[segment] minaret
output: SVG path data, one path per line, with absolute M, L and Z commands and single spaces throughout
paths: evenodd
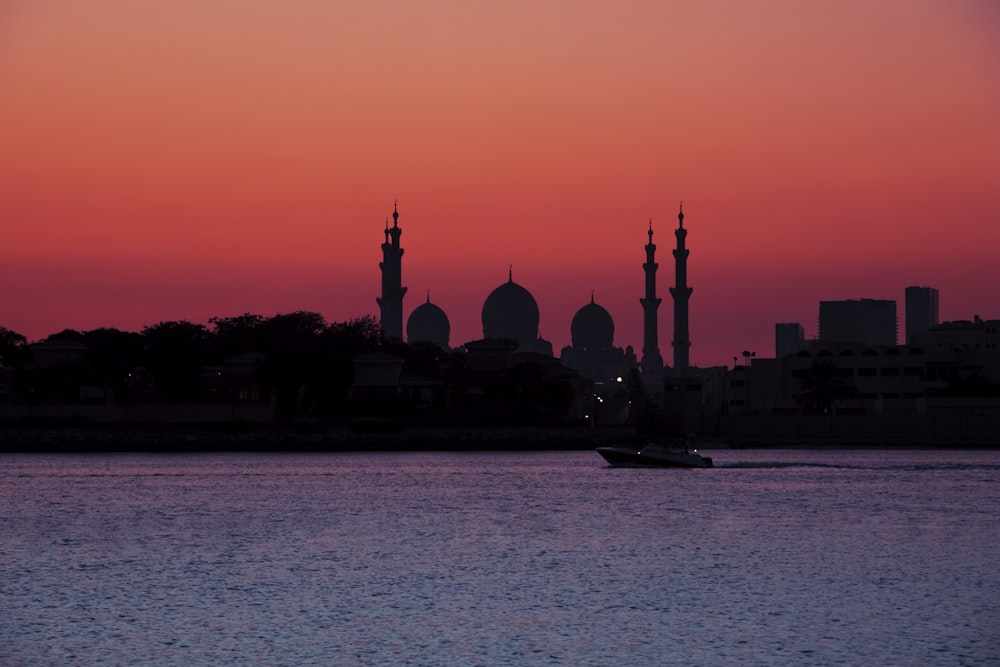
M 672 344 L 674 351 L 674 368 L 678 371 L 685 371 L 689 366 L 689 349 L 691 345 L 689 338 L 689 315 L 688 302 L 693 289 L 687 286 L 687 259 L 689 252 L 685 247 L 685 243 L 687 232 L 683 227 L 683 203 L 681 202 L 678 218 L 680 224 L 675 232 L 677 247 L 673 252 L 676 267 L 675 286 L 669 290 L 674 300 L 674 338 Z
M 658 347 L 658 338 L 657 311 L 662 299 L 656 298 L 656 285 L 655 276 L 658 266 L 654 258 L 656 247 L 653 241 L 652 219 L 650 220 L 648 234 L 649 240 L 646 246 L 646 261 L 643 265 L 645 273 L 645 298 L 640 299 L 644 314 L 644 339 L 641 366 L 644 378 L 648 381 L 656 380 L 661 376 L 663 369 L 663 360 Z
M 401 286 L 401 261 L 404 250 L 400 247 L 401 230 L 398 225 L 398 210 L 394 201 L 393 222 L 391 229 L 386 218 L 385 241 L 382 245 L 383 260 L 379 265 L 382 275 L 382 296 L 376 300 L 380 308 L 380 322 L 383 335 L 389 338 L 403 340 L 403 298 L 408 288 Z

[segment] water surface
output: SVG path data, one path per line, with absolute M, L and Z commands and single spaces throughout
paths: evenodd
M 1000 534 L 1000 452 L 718 450 L 711 470 L 612 469 L 594 452 L 1 456 L 0 466 L 0 664 L 31 664 L 493 665 L 766 664 L 994 665 L 1000 663 L 1000 575 L 996 566 Z

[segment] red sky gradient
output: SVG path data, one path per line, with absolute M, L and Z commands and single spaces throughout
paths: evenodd
M 1000 318 L 1000 9 L 992 1 L 886 0 L 881 2 L 521 1 L 302 0 L 292 3 L 244 0 L 13 0 L 0 4 L 0 324 L 36 340 L 64 328 L 116 327 L 134 331 L 163 320 L 314 309 L 333 322 L 377 312 L 383 221 L 399 198 L 406 317 L 428 291 L 452 320 L 452 345 L 481 337 L 480 306 L 513 264 L 514 279 L 534 293 L 541 311 L 541 334 L 559 349 L 568 343 L 571 316 L 594 295 L 616 319 L 616 344 L 642 347 L 643 248 L 651 216 L 659 249 L 660 348 L 671 362 L 673 258 L 677 205 L 684 199 L 690 258 L 692 363 L 725 364 L 745 349 L 772 356 L 774 322 L 797 321 L 815 336 L 819 300 L 868 297 L 897 299 L 902 332 L 904 287 L 916 283 L 940 289 L 942 319 Z

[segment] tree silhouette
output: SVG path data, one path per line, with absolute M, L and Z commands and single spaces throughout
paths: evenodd
M 81 333 L 81 342 L 87 349 L 84 362 L 83 379 L 85 383 L 112 390 L 116 401 L 126 400 L 130 390 L 129 383 L 130 373 L 143 362 L 145 340 L 141 334 L 110 328 L 101 328 Z
M 834 403 L 852 396 L 856 393 L 855 387 L 840 376 L 838 366 L 834 361 L 827 359 L 813 361 L 806 375 L 799 380 L 799 392 L 795 397 L 797 403 L 804 408 L 815 410 L 825 414 L 829 413 Z
M 24 335 L 4 327 L 0 327 L 0 378 L 9 382 L 15 400 L 30 400 L 30 393 L 31 389 L 29 379 L 26 375 L 24 366 L 31 358 L 31 350 Z
M 12 366 L 24 360 L 30 351 L 27 345 L 27 340 L 25 336 L 12 330 L 8 329 L 4 327 L 0 327 L 0 365 L 8 366 Z
M 343 322 L 331 324 L 322 336 L 323 355 L 321 365 L 325 375 L 323 384 L 318 389 L 314 396 L 325 412 L 332 413 L 341 412 L 347 408 L 350 388 L 354 378 L 353 358 L 380 348 L 392 354 L 398 353 L 396 346 L 403 346 L 403 343 L 391 343 L 384 339 L 379 322 L 373 317 L 369 315 Z
M 84 340 L 84 335 L 82 332 L 72 329 L 65 329 L 57 333 L 52 334 L 45 338 L 46 341 L 63 340 L 83 344 Z
M 322 364 L 318 361 L 322 353 L 321 335 L 326 329 L 325 321 L 321 314 L 305 311 L 297 311 L 289 314 L 278 314 L 261 322 L 259 326 L 260 350 L 265 356 L 261 368 L 262 379 L 266 388 L 273 393 L 276 403 L 276 418 L 283 422 L 312 413 L 313 400 L 309 394 L 310 386 L 315 385 L 322 377 Z
M 44 339 L 38 343 L 51 343 L 51 347 L 69 349 L 68 354 L 42 355 L 33 349 L 30 355 L 31 363 L 24 363 L 17 370 L 17 393 L 21 399 L 31 402 L 59 404 L 74 404 L 80 402 L 81 386 L 84 382 L 83 334 L 77 330 L 65 329 Z M 59 342 L 74 344 L 60 347 Z M 79 348 L 73 349 L 73 345 L 79 345 Z
M 214 356 L 220 360 L 232 356 L 254 352 L 262 352 L 262 326 L 265 321 L 264 316 L 248 313 L 233 317 L 213 317 L 208 320 L 213 328 L 213 340 Z
M 205 325 L 182 321 L 163 322 L 144 328 L 142 334 L 146 342 L 145 353 L 146 363 L 155 394 L 160 400 L 169 403 L 197 403 L 200 399 L 200 374 L 206 358 L 209 339 L 209 333 Z

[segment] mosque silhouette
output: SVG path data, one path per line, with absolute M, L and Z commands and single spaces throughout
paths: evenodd
M 614 322 L 610 313 L 595 301 L 592 292 L 591 300 L 577 311 L 571 322 L 571 345 L 562 349 L 560 358 L 564 365 L 595 381 L 622 376 L 639 367 L 647 382 L 660 382 L 666 369 L 658 347 L 657 310 L 661 301 L 656 295 L 656 265 L 652 223 L 650 219 L 644 264 L 646 291 L 640 302 L 644 312 L 644 334 L 643 357 L 640 364 L 631 346 L 624 348 L 614 346 Z M 484 340 L 508 340 L 516 342 L 518 350 L 553 357 L 552 344 L 539 336 L 540 311 L 537 302 L 529 290 L 514 281 L 510 267 L 507 281 L 494 289 L 484 301 L 481 315 Z M 398 206 L 394 203 L 391 223 L 386 217 L 382 259 L 379 265 L 382 276 L 382 295 L 377 300 L 383 334 L 390 338 L 403 340 L 403 298 L 407 290 L 402 284 L 402 258 Z M 686 262 L 689 251 L 685 247 L 686 234 L 683 207 L 678 215 L 677 246 L 673 253 L 676 265 L 676 286 L 670 289 L 674 302 L 674 369 L 685 370 L 688 366 L 688 299 L 692 291 L 686 282 Z M 425 302 L 413 310 L 406 322 L 406 340 L 410 343 L 428 343 L 450 350 L 450 321 L 443 309 L 431 302 L 429 291 Z

